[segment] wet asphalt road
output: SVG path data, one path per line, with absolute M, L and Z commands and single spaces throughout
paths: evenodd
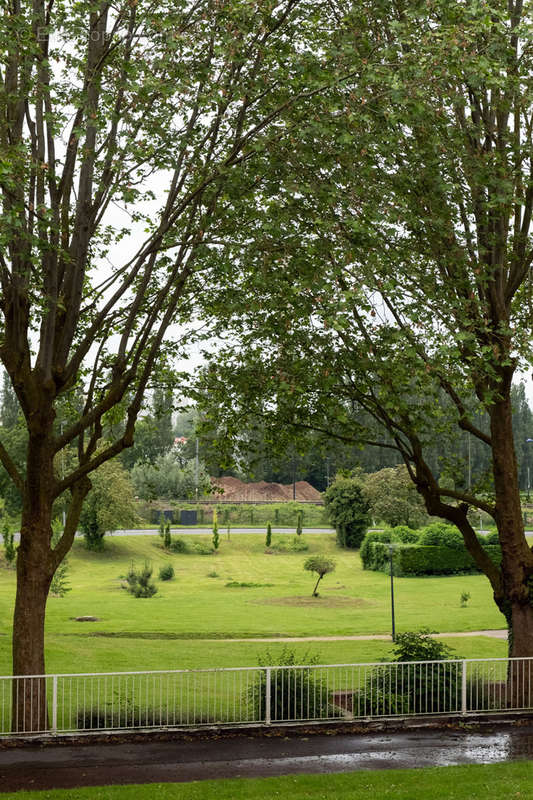
M 179 782 L 238 777 L 263 777 L 305 773 L 331 773 L 367 770 L 496 763 L 505 761 L 533 759 L 533 725 L 515 728 L 491 726 L 490 730 L 480 731 L 416 729 L 397 733 L 283 735 L 258 737 L 241 733 L 228 736 L 159 742 L 149 740 L 126 743 L 32 746 L 0 749 L 0 793 L 25 789 L 71 788 L 81 786 L 161 782 Z

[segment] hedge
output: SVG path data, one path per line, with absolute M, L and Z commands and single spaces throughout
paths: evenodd
M 393 557 L 394 573 L 399 576 L 414 575 L 443 575 L 479 571 L 473 559 L 466 549 L 460 550 L 442 546 L 403 545 L 395 547 Z M 371 542 L 368 547 L 369 553 L 368 568 L 378 571 L 389 571 L 390 558 L 389 549 L 386 543 L 378 542 Z M 499 546 L 491 545 L 485 545 L 484 549 L 492 560 L 498 565 L 501 561 L 501 550 Z

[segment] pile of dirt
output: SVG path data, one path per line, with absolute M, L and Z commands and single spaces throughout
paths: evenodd
M 321 494 L 306 481 L 297 481 L 294 486 L 295 499 L 293 496 L 293 484 L 268 483 L 264 481 L 253 483 L 246 483 L 234 477 L 222 477 L 211 480 L 214 486 L 222 489 L 221 500 L 235 502 L 286 502 L 294 499 L 298 502 L 321 502 L 322 498 Z

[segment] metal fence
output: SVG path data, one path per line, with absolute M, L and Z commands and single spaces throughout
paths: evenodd
M 19 733 L 65 733 L 113 730 L 185 728 L 206 726 L 290 724 L 427 715 L 461 715 L 533 710 L 533 659 L 504 659 L 460 660 L 336 665 L 288 666 L 87 674 L 63 674 L 42 676 L 0 677 L 0 734 Z

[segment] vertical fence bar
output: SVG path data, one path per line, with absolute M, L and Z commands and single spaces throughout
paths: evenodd
M 266 666 L 265 671 L 265 724 L 270 726 L 271 722 L 271 668 Z
M 466 660 L 462 660 L 462 673 L 461 696 L 461 714 L 467 714 L 467 664 Z
M 57 732 L 57 717 L 58 695 L 58 675 L 53 675 L 52 680 L 52 711 L 51 732 L 56 735 Z

